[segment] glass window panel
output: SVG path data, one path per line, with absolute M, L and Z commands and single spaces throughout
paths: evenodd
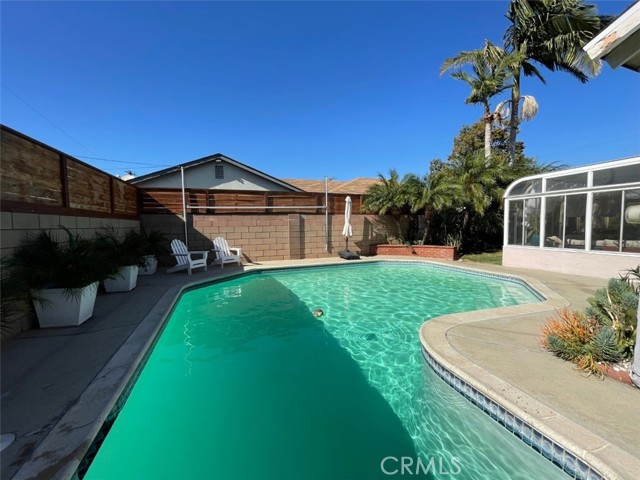
M 565 248 L 585 249 L 585 227 L 586 205 L 586 194 L 578 195 L 566 195 L 565 234 Z
M 536 193 L 540 193 L 542 190 L 542 180 L 540 179 L 531 180 L 523 181 L 514 186 L 510 193 L 510 196 L 531 194 Z
M 623 238 L 622 251 L 632 253 L 640 253 L 640 189 L 636 189 L 634 190 L 629 190 L 624 193 L 625 205 L 625 211 L 623 227 Z
M 611 192 L 594 193 L 593 198 L 592 231 L 591 246 L 592 250 L 614 251 L 619 251 L 620 225 L 622 198 L 623 191 Z
M 545 226 L 545 246 L 561 248 L 564 242 L 563 237 L 564 211 L 564 196 L 559 196 L 555 197 L 546 197 Z
M 525 234 L 525 244 L 527 245 L 540 246 L 540 216 L 541 198 L 525 199 L 524 220 Z
M 548 178 L 546 184 L 546 191 L 555 191 L 571 189 L 582 188 L 587 187 L 587 174 L 585 171 L 584 173 L 562 176 L 563 177 Z
M 640 164 L 630 165 L 614 168 L 593 171 L 593 186 L 603 186 L 639 182 L 640 182 Z
M 508 244 L 511 245 L 522 245 L 523 219 L 524 201 L 520 200 L 509 202 L 509 221 Z

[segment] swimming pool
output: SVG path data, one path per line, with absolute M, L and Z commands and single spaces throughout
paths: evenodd
M 449 313 L 534 302 L 540 298 L 521 284 L 429 265 L 376 263 L 276 271 L 246 275 L 185 293 L 179 301 L 135 385 L 87 473 L 86 478 L 383 478 L 400 474 L 402 462 L 422 478 L 438 478 L 440 473 L 459 474 L 459 478 L 557 478 L 564 474 L 469 403 L 423 365 L 417 331 L 424 320 Z M 415 470 L 418 456 L 429 469 L 429 474 Z M 321 307 L 325 314 L 318 319 L 311 312 Z

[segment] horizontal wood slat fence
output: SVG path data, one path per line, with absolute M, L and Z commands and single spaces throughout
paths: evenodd
M 293 192 L 275 192 L 269 191 L 261 192 L 249 191 L 245 192 L 218 190 L 192 189 L 186 188 L 185 193 L 187 207 L 187 213 L 204 214 L 231 214 L 246 213 L 279 214 L 290 213 L 325 214 L 324 207 L 325 195 L 321 193 Z M 170 213 L 181 215 L 183 210 L 181 189 L 159 188 L 152 189 L 140 189 L 140 214 L 161 214 Z M 347 194 L 329 194 L 329 214 L 344 214 Z M 361 213 L 361 207 L 364 195 L 350 195 L 352 200 L 352 214 Z
M 0 127 L 2 157 L 0 191 L 0 210 L 5 211 L 131 219 L 138 219 L 140 214 L 182 214 L 182 190 L 174 188 L 138 188 L 49 146 L 5 126 Z M 324 214 L 325 193 L 187 189 L 186 193 L 187 212 L 198 214 L 286 214 L 291 213 Z M 347 194 L 329 193 L 328 204 L 330 214 L 344 214 Z M 352 214 L 360 214 L 364 195 L 352 195 Z
M 3 125 L 1 131 L 2 172 L 0 186 L 0 202 L 2 211 L 9 211 L 108 217 L 138 219 L 138 188 L 66 154 Z

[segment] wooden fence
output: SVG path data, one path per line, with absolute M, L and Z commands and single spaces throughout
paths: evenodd
M 268 191 L 262 192 L 252 191 L 240 192 L 236 190 L 221 190 L 185 189 L 185 196 L 187 207 L 187 213 L 206 214 L 218 214 L 258 213 L 265 214 L 300 213 L 318 214 L 324 212 L 325 195 L 321 193 L 297 192 L 278 192 Z M 140 189 L 140 214 L 159 214 L 170 213 L 181 215 L 183 211 L 182 196 L 182 189 L 168 188 L 155 188 L 151 189 Z M 329 194 L 329 214 L 343 214 L 345 210 L 345 205 L 347 194 Z M 352 200 L 352 214 L 360 213 L 363 195 L 350 195 Z
M 9 211 L 126 218 L 138 218 L 138 195 L 136 187 L 38 141 L 5 126 L 1 126 L 1 150 L 2 154 L 0 192 L 0 207 L 2 211 Z
M 49 146 L 5 126 L 0 126 L 1 140 L 0 210 L 5 211 L 135 219 L 141 214 L 174 214 L 181 215 L 183 210 L 181 189 L 169 188 L 138 188 Z M 325 197 L 324 193 L 186 189 L 187 212 L 199 214 L 280 214 L 295 213 L 324 214 Z M 347 194 L 328 194 L 329 214 L 344 214 Z M 360 214 L 364 195 L 350 195 L 352 199 L 352 214 Z

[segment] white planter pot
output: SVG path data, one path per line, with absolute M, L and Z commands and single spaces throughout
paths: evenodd
M 134 289 L 137 283 L 138 267 L 137 265 L 129 265 L 121 268 L 117 275 L 113 278 L 104 279 L 105 290 L 110 293 L 113 292 L 126 292 Z
M 39 323 L 40 328 L 55 327 L 78 326 L 92 316 L 99 282 L 95 282 L 82 289 L 80 295 L 71 297 L 65 294 L 64 289 L 45 289 L 33 291 L 34 295 L 42 299 L 43 303 L 34 301 L 34 305 Z
M 156 273 L 157 267 L 158 261 L 157 263 L 157 258 L 153 255 L 149 255 L 144 257 L 147 263 L 145 267 L 138 270 L 138 275 L 152 275 Z

